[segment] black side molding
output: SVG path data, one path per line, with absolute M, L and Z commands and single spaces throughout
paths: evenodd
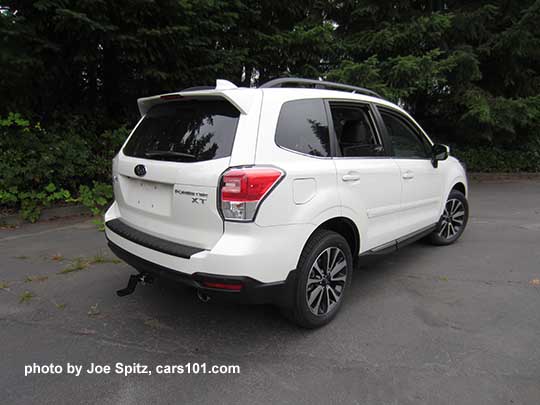
M 374 255 L 378 255 L 387 254 L 392 252 L 416 241 L 428 235 L 434 231 L 437 227 L 438 223 L 437 223 L 409 234 L 398 239 L 374 248 L 368 251 L 361 254 L 361 256 Z
M 106 222 L 106 226 L 113 232 L 122 237 L 132 242 L 145 247 L 164 253 L 182 258 L 189 259 L 192 255 L 205 250 L 200 248 L 185 245 L 176 243 L 153 236 L 140 231 L 130 226 L 118 219 L 114 219 Z

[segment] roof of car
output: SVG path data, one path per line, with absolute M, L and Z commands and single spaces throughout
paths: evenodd
M 145 115 L 152 106 L 168 101 L 188 97 L 209 97 L 213 96 L 224 97 L 239 109 L 244 115 L 248 112 L 252 97 L 254 92 L 275 93 L 282 94 L 286 99 L 305 98 L 329 98 L 341 100 L 353 100 L 377 103 L 404 112 L 399 106 L 383 98 L 373 91 L 359 87 L 337 83 L 306 79 L 288 78 L 284 79 L 276 79 L 262 85 L 258 88 L 250 88 L 238 87 L 229 81 L 218 79 L 215 87 L 205 86 L 192 87 L 175 92 L 137 99 L 141 115 Z M 314 86 L 312 87 L 298 87 L 300 86 Z

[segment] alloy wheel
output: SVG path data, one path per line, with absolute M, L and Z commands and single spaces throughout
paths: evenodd
M 320 316 L 328 314 L 338 303 L 341 299 L 347 278 L 348 269 L 346 257 L 342 250 L 336 247 L 329 247 L 319 254 L 312 266 L 309 273 L 306 288 L 306 298 L 310 311 L 315 315 Z
M 441 223 L 440 228 L 438 233 L 440 237 L 449 240 L 455 237 L 461 230 L 464 224 L 465 218 L 465 208 L 462 202 L 457 199 L 453 198 L 448 200 L 446 204 L 445 209 L 441 218 Z

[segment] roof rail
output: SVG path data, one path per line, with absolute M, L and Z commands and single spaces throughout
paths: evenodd
M 295 78 L 286 77 L 288 78 L 278 78 L 267 82 L 258 87 L 261 88 L 265 88 L 288 87 L 283 85 L 291 84 L 295 84 L 312 85 L 316 88 L 321 88 L 345 90 L 378 98 L 384 98 L 377 93 L 371 90 L 360 87 L 333 82 L 317 80 L 313 79 Z

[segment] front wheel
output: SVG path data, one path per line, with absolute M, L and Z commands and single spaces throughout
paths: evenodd
M 314 328 L 319 327 L 330 322 L 339 310 L 351 281 L 353 268 L 353 262 L 350 248 L 348 243 L 340 234 L 326 230 L 320 230 L 313 235 L 306 244 L 300 258 L 297 269 L 298 277 L 296 296 L 294 307 L 288 311 L 288 317 L 301 326 L 308 328 Z
M 464 194 L 456 190 L 452 190 L 445 205 L 445 208 L 436 229 L 429 237 L 430 242 L 436 245 L 448 245 L 457 241 L 464 231 L 468 221 L 469 209 L 467 200 Z

